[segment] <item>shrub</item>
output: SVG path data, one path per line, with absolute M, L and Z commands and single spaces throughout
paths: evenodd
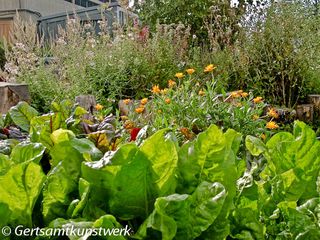
M 47 109 L 53 99 L 60 100 L 64 98 L 73 98 L 77 95 L 84 94 L 94 94 L 101 103 L 105 102 L 107 98 L 118 98 L 143 96 L 153 84 L 165 85 L 168 77 L 177 71 L 179 65 L 184 67 L 189 60 L 188 53 L 189 28 L 182 25 L 158 25 L 156 33 L 150 34 L 147 28 L 142 28 L 137 25 L 122 28 L 116 27 L 110 36 L 105 20 L 99 23 L 101 31 L 96 35 L 93 24 L 89 23 L 82 25 L 78 19 L 69 19 L 66 29 L 60 29 L 57 39 L 49 42 L 45 42 L 36 38 L 35 24 L 29 23 L 16 24 L 12 51 L 8 52 L 8 62 L 6 70 L 12 81 L 25 82 L 29 83 L 34 105 L 39 109 Z
M 247 29 L 246 33 L 236 46 L 225 51 L 227 58 L 232 59 L 224 63 L 229 74 L 229 86 L 234 89 L 243 88 L 251 89 L 256 93 L 262 94 L 270 103 L 277 104 L 289 107 L 293 107 L 299 102 L 303 101 L 306 95 L 311 91 L 319 91 L 319 85 L 318 78 L 320 74 L 319 69 L 320 56 L 319 52 L 320 46 L 318 39 L 320 33 L 317 26 L 319 26 L 319 19 L 310 13 L 308 8 L 302 5 L 291 3 L 290 4 L 281 2 L 272 5 L 267 11 L 264 21 L 256 24 L 254 29 Z

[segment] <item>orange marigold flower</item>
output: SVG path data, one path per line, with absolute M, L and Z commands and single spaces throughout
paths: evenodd
M 269 109 L 269 110 L 267 114 L 269 116 L 276 119 L 280 117 L 279 116 L 277 112 L 274 108 L 273 108 Z
M 136 113 L 140 114 L 144 111 L 144 107 L 138 107 L 140 108 L 136 108 L 135 111 Z
M 95 107 L 96 110 L 99 111 L 103 109 L 103 105 L 99 104 L 98 103 Z
M 161 92 L 160 91 L 159 85 L 154 85 L 152 88 L 152 93 L 156 94 Z
M 204 96 L 205 94 L 206 93 L 202 90 L 199 90 L 198 95 L 200 96 Z
M 263 98 L 259 96 L 259 97 L 254 98 L 253 101 L 255 103 L 259 103 L 263 101 Z
M 165 89 L 162 89 L 161 91 L 162 96 L 163 95 L 167 94 L 168 90 L 166 87 Z
M 276 129 L 280 127 L 275 123 L 277 122 L 271 121 L 267 123 L 266 126 L 267 129 Z
M 176 73 L 175 76 L 176 77 L 180 79 L 184 77 L 184 74 L 180 72 L 178 73 Z
M 209 64 L 209 65 L 205 67 L 204 72 L 206 72 L 207 73 L 208 72 L 212 72 L 215 68 L 216 70 L 216 66 L 212 65 L 214 64 Z
M 147 104 L 148 100 L 148 98 L 144 98 L 140 101 L 142 105 L 143 105 Z
M 171 99 L 170 98 L 166 98 L 165 101 L 168 105 L 169 104 L 171 103 Z
M 241 96 L 244 98 L 248 97 L 250 95 L 246 92 L 242 92 L 244 93 L 241 93 Z
M 187 69 L 186 72 L 190 75 L 192 75 L 195 71 L 195 69 L 191 68 Z
M 168 79 L 168 87 L 171 88 L 175 86 L 176 84 L 176 82 L 170 79 L 169 81 Z
M 126 129 L 130 129 L 134 128 L 134 122 L 129 120 L 127 120 L 126 122 L 125 120 L 124 128 Z
M 131 99 L 124 99 L 123 101 L 127 106 L 131 101 Z
M 233 91 L 235 92 L 231 92 L 231 94 L 230 94 L 232 98 L 237 98 L 241 97 L 241 93 L 238 92 L 240 91 Z

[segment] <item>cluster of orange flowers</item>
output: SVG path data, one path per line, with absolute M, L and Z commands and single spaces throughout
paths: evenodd
M 235 91 L 231 92 L 230 96 L 233 98 L 238 98 L 242 97 L 245 98 L 249 96 L 249 95 L 248 93 L 243 91 L 244 90 L 237 90 L 239 91 Z
M 140 106 L 139 107 L 135 109 L 135 112 L 139 114 L 143 113 L 145 110 L 145 105 L 148 103 L 148 99 L 147 98 L 143 98 L 140 102 Z

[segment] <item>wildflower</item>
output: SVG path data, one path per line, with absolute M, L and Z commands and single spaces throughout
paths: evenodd
M 140 114 L 144 112 L 144 107 L 141 107 L 141 106 L 135 109 L 136 114 L 137 113 Z
M 144 98 L 140 101 L 142 105 L 143 105 L 147 104 L 148 100 L 148 98 Z
M 95 107 L 95 108 L 97 111 L 101 111 L 103 109 L 103 105 L 99 104 L 98 103 Z
M 168 90 L 166 87 L 165 89 L 163 89 L 159 92 L 163 95 L 167 94 Z
M 275 123 L 277 122 L 271 121 L 267 123 L 266 126 L 267 129 L 276 129 L 280 127 Z
M 205 92 L 203 90 L 199 90 L 198 95 L 203 96 L 205 95 Z
M 279 116 L 276 110 L 272 108 L 270 109 L 269 110 L 267 114 L 269 116 L 273 118 L 277 119 Z
M 245 98 L 249 96 L 250 95 L 246 92 L 242 92 L 244 93 L 241 93 L 241 97 Z
M 212 72 L 215 68 L 216 70 L 216 66 L 212 65 L 214 64 L 209 64 L 209 65 L 205 67 L 204 72 L 206 72 L 207 73 L 208 72 Z
M 124 127 L 126 129 L 130 129 L 134 128 L 134 122 L 129 120 L 127 120 L 126 122 L 125 120 Z
M 128 116 L 124 115 L 119 117 L 122 119 L 120 120 L 124 121 L 128 120 Z
M 263 98 L 259 96 L 259 97 L 254 98 L 253 101 L 255 103 L 259 103 L 263 101 Z
M 160 91 L 159 85 L 154 85 L 152 88 L 152 93 L 156 94 L 161 92 Z
M 235 92 L 231 92 L 230 96 L 233 98 L 237 98 L 241 97 L 241 93 L 238 92 L 240 91 L 233 91 Z
M 260 137 L 261 137 L 261 139 L 265 141 L 266 139 L 266 134 L 264 133 L 262 133 Z
M 180 72 L 178 73 L 176 73 L 175 76 L 176 77 L 180 79 L 184 77 L 184 74 Z
M 189 69 L 187 69 L 186 72 L 190 75 L 192 75 L 195 71 L 195 69 L 191 68 Z
M 169 81 L 168 79 L 168 87 L 171 88 L 175 86 L 176 84 L 176 82 L 170 79 Z
M 170 98 L 166 98 L 165 101 L 168 105 L 169 104 L 171 103 L 171 99 Z
M 257 115 L 253 115 L 252 118 L 254 120 L 258 120 L 259 118 L 259 116 Z
M 127 106 L 131 101 L 131 99 L 124 99 L 123 101 Z

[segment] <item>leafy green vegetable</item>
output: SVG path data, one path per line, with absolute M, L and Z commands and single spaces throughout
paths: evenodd
M 33 117 L 34 117 L 38 116 L 38 112 L 27 103 L 25 102 L 19 102 L 18 104 L 10 109 L 8 113 L 13 122 L 23 130 L 27 132 L 29 131 L 30 127 L 30 123 Z
M 6 204 L 10 208 L 11 214 L 8 222 L 14 226 L 18 225 L 22 225 L 32 227 L 32 217 L 33 209 L 38 197 L 41 192 L 43 183 L 45 179 L 45 175 L 44 175 L 40 166 L 32 162 L 28 162 L 26 163 L 22 163 L 11 167 L 11 169 L 4 175 L 0 176 L 0 203 Z
M 45 221 L 48 222 L 52 221 L 55 217 L 60 216 L 66 217 L 67 213 L 66 211 L 69 205 L 72 201 L 72 196 L 76 194 L 77 186 L 80 176 L 81 162 L 87 160 L 96 160 L 102 157 L 101 152 L 95 147 L 93 143 L 86 139 L 77 139 L 67 130 L 57 130 L 52 135 L 53 142 L 55 143 L 50 152 L 52 160 L 53 169 L 49 172 L 43 192 L 43 213 Z
M 33 161 L 38 164 L 39 164 L 40 161 L 45 151 L 45 147 L 40 143 L 30 143 L 22 142 L 14 147 L 11 154 L 11 158 L 12 162 L 16 163 L 16 164 L 24 162 Z
M 208 232 L 204 233 L 209 238 L 215 235 L 215 239 L 222 239 L 229 234 L 229 227 L 227 218 L 233 206 L 232 202 L 236 192 L 236 183 L 238 174 L 235 160 L 236 152 L 239 148 L 239 144 L 240 134 L 232 130 L 228 130 L 225 134 L 216 126 L 212 125 L 204 132 L 198 135 L 197 139 L 193 142 L 183 146 L 182 147 L 179 153 L 179 169 L 181 177 L 179 191 L 180 192 L 192 193 L 199 183 L 203 181 L 218 182 L 222 183 L 225 187 L 228 194 L 221 212 L 215 224 L 212 224 L 212 228 L 208 229 Z M 207 238 L 204 234 L 201 238 Z
M 0 175 L 2 175 L 11 167 L 12 163 L 9 158 L 9 156 L 5 155 L 0 153 Z
M 247 149 L 250 151 L 251 155 L 255 156 L 259 156 L 262 153 L 266 151 L 266 147 L 264 143 L 258 138 L 251 136 L 247 136 L 245 140 L 245 144 Z
M 182 194 L 183 195 L 175 194 L 164 197 L 158 198 L 155 203 L 155 209 L 152 213 L 141 226 L 137 235 L 140 239 L 145 238 L 149 234 L 156 236 L 156 233 L 149 233 L 156 231 L 161 232 L 162 240 L 181 239 L 195 239 L 212 224 L 219 214 L 221 210 L 227 194 L 222 184 L 214 183 L 202 182 L 192 195 Z

